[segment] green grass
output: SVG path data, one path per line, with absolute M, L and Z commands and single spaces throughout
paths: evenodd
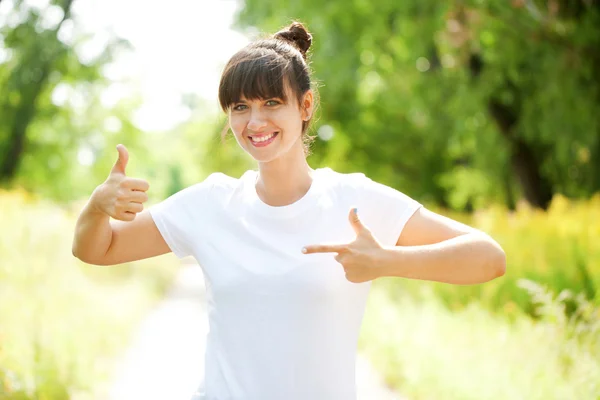
M 458 311 L 449 310 L 435 295 L 423 295 L 418 302 L 410 296 L 396 293 L 393 297 L 389 295 L 389 287 L 377 281 L 373 284 L 359 344 L 385 378 L 386 382 L 410 400 L 503 400 L 507 399 L 542 400 L 598 400 L 600 393 L 600 309 L 585 301 L 579 309 L 583 315 L 569 319 L 562 311 L 562 302 L 550 293 L 532 283 L 532 291 L 537 291 L 539 298 L 545 297 L 545 305 L 536 308 L 543 314 L 535 319 L 523 313 L 514 312 L 511 318 L 494 315 L 476 301 Z
M 600 197 L 584 202 L 570 203 L 559 197 L 547 213 L 521 208 L 515 214 L 496 209 L 478 211 L 474 216 L 450 215 L 487 231 L 502 244 L 507 254 L 507 275 L 482 285 L 464 286 L 391 278 L 377 279 L 373 284 L 359 345 L 390 384 L 410 400 L 454 400 L 557 399 L 598 400 L 600 393 L 600 312 L 597 288 L 600 283 Z M 86 266 L 71 255 L 71 241 L 79 204 L 69 211 L 51 204 L 31 199 L 26 194 L 0 192 L 0 381 L 0 400 L 83 400 L 103 398 L 117 357 L 123 351 L 139 321 L 163 294 L 177 270 L 178 261 L 171 255 L 114 267 Z M 579 294 L 570 296 L 563 289 Z
M 487 232 L 501 244 L 507 255 L 507 273 L 502 277 L 483 284 L 466 286 L 396 278 L 383 278 L 374 282 L 359 344 L 391 386 L 412 400 L 497 400 L 514 399 L 535 400 L 600 400 L 600 297 L 598 290 L 600 281 L 600 195 L 586 201 L 571 202 L 557 195 L 546 213 L 521 205 L 515 213 L 496 207 L 467 215 L 438 211 Z
M 554 198 L 548 211 L 535 210 L 522 203 L 516 212 L 509 212 L 499 207 L 494 207 L 484 210 L 479 210 L 472 215 L 459 214 L 441 210 L 437 211 L 485 231 L 500 243 L 507 255 L 507 272 L 502 278 L 483 285 L 461 286 L 436 283 L 426 283 L 444 303 L 453 309 L 458 310 L 474 301 L 481 302 L 486 308 L 502 313 L 508 303 L 532 314 L 531 300 L 527 293 L 518 287 L 517 282 L 524 278 L 542 283 L 557 293 L 564 289 L 569 289 L 576 293 L 584 293 L 587 299 L 600 306 L 600 232 L 600 194 L 587 201 L 570 201 L 558 195 Z M 401 287 L 416 297 L 420 296 L 423 281 L 408 281 Z M 573 309 L 574 304 L 566 304 L 569 312 Z M 399 292 L 390 286 L 390 292 Z M 392 281 L 387 285 L 394 286 Z
M 55 205 L 33 200 L 20 193 L 0 193 L 0 311 L 0 400 L 30 399 L 47 400 L 101 398 L 112 373 L 116 356 L 124 349 L 138 323 L 152 305 L 159 299 L 174 275 L 178 264 L 171 255 L 115 267 L 103 267 L 86 265 L 72 256 L 71 247 L 76 215 Z

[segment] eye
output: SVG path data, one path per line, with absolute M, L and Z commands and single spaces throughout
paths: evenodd
M 246 109 L 248 107 L 244 104 L 238 104 L 231 108 L 235 111 L 241 111 Z
M 281 104 L 281 102 L 277 100 L 272 100 L 274 99 L 270 100 L 269 100 L 266 102 L 267 106 L 273 106 Z

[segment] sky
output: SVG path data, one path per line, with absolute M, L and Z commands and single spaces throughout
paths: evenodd
M 66 21 L 58 32 L 59 40 L 72 45 L 81 62 L 90 61 L 103 50 L 112 33 L 130 42 L 133 47 L 131 52 L 119 54 L 114 62 L 102 71 L 113 82 L 102 96 L 103 105 L 109 107 L 124 97 L 139 93 L 143 100 L 143 105 L 133 117 L 134 123 L 142 129 L 150 131 L 166 130 L 189 118 L 189 110 L 181 104 L 182 94 L 192 93 L 207 101 L 208 113 L 218 113 L 217 91 L 220 73 L 224 65 L 231 56 L 249 41 L 246 37 L 230 28 L 236 11 L 242 0 L 171 0 L 167 1 L 115 0 L 74 0 L 72 11 L 76 22 Z M 51 0 L 24 0 L 25 5 L 42 11 L 41 29 L 56 28 L 62 17 L 62 10 L 56 6 L 49 6 Z M 83 106 L 85 101 L 77 101 L 77 95 L 67 85 L 58 86 L 53 93 L 53 100 L 57 105 L 69 102 L 72 107 Z M 0 3 L 0 24 L 17 25 L 27 14 L 19 15 L 13 12 L 14 0 L 5 0 Z M 79 45 L 75 39 L 83 35 L 91 35 L 91 40 Z M 4 48 L 0 48 L 0 63 L 11 56 Z
M 119 36 L 130 41 L 134 48 L 132 54 L 121 56 L 115 64 L 106 70 L 106 74 L 114 80 L 135 79 L 145 102 L 133 119 L 140 128 L 150 130 L 168 129 L 188 117 L 188 110 L 181 105 L 181 94 L 193 92 L 207 101 L 218 112 L 217 92 L 220 73 L 227 60 L 248 41 L 246 37 L 230 28 L 238 4 L 237 0 L 185 0 L 155 1 L 125 0 L 76 0 L 76 12 L 88 30 L 101 34 L 111 29 Z M 119 97 L 119 89 L 114 89 L 112 94 L 108 92 L 107 97 Z

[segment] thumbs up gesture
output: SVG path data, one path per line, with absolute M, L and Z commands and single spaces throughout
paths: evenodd
M 335 260 L 343 266 L 348 280 L 354 283 L 360 283 L 372 280 L 383 275 L 377 265 L 377 257 L 383 248 L 367 227 L 363 225 L 358 216 L 356 208 L 350 210 L 349 220 L 357 235 L 355 240 L 347 244 L 329 244 L 311 245 L 307 246 L 302 249 L 303 253 L 307 254 L 318 253 L 337 253 Z
M 125 221 L 131 221 L 135 218 L 136 214 L 143 210 L 143 203 L 149 200 L 146 192 L 149 188 L 148 182 L 142 179 L 132 178 L 126 176 L 126 168 L 129 157 L 128 151 L 124 145 L 120 144 L 117 147 L 118 157 L 106 181 L 97 187 L 92 194 L 90 202 L 94 209 L 104 213 L 115 219 Z

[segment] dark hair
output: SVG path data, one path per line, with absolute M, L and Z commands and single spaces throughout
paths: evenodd
M 312 36 L 300 22 L 295 22 L 270 37 L 257 40 L 249 44 L 232 56 L 224 69 L 219 86 L 219 100 L 222 110 L 226 112 L 233 105 L 239 102 L 242 97 L 249 100 L 275 98 L 279 98 L 287 102 L 286 85 L 295 96 L 299 106 L 305 93 L 312 87 L 309 67 L 307 61 L 307 53 L 312 43 Z M 310 142 L 314 139 L 306 133 L 310 123 L 310 119 L 303 122 L 302 131 L 305 153 L 308 154 Z M 316 88 L 314 88 L 315 96 L 315 103 L 317 97 Z

